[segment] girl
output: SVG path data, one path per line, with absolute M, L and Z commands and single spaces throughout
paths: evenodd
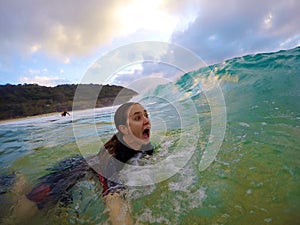
M 119 173 L 122 169 L 125 163 L 133 163 L 138 164 L 139 159 L 145 156 L 153 154 L 153 146 L 150 144 L 151 126 L 147 111 L 140 103 L 129 102 L 122 105 L 116 110 L 114 117 L 115 126 L 118 132 L 112 136 L 110 140 L 106 142 L 97 155 L 86 159 L 79 155 L 62 161 L 50 170 L 50 173 L 40 178 L 41 182 L 34 187 L 26 196 L 22 198 L 22 204 L 18 204 L 15 208 L 15 216 L 21 218 L 25 215 L 29 215 L 28 208 L 32 214 L 33 208 L 37 208 L 41 209 L 50 203 L 57 203 L 58 201 L 66 203 L 70 202 L 69 190 L 80 180 L 87 176 L 98 177 L 103 187 L 102 193 L 112 224 L 134 224 L 130 214 L 130 207 L 128 202 L 122 193 L 125 188 L 119 178 Z

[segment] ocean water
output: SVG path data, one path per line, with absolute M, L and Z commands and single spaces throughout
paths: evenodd
M 137 224 L 228 224 L 232 225 L 249 224 L 300 224 L 300 106 L 299 102 L 300 90 L 300 47 L 291 50 L 243 56 L 185 74 L 174 84 L 161 85 L 144 96 L 139 96 L 142 103 L 150 113 L 152 124 L 152 142 L 155 147 L 155 155 L 144 162 L 145 166 L 137 172 L 128 167 L 124 169 L 123 175 L 128 185 L 127 195 L 132 205 L 132 215 Z M 46 169 L 63 159 L 79 153 L 85 156 L 97 153 L 101 145 L 116 131 L 111 121 L 115 107 L 73 112 L 69 118 L 58 115 L 14 121 L 0 124 L 0 158 L 1 174 L 10 174 L 14 172 L 26 180 L 24 192 L 35 185 L 39 177 L 47 173 Z M 101 196 L 101 187 L 95 182 L 85 180 L 78 183 L 72 190 L 73 202 L 65 207 L 57 205 L 39 211 L 29 224 L 109 224 L 108 217 Z M 0 195 L 0 218 L 3 224 L 9 223 L 9 218 L 14 206 L 13 191 Z M 223 139 L 220 146 L 214 145 L 218 138 Z M 213 91 L 218 84 L 222 94 Z

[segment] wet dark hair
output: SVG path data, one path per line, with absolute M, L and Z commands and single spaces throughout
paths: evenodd
M 133 102 L 129 102 L 122 104 L 116 111 L 114 115 L 114 122 L 117 130 L 120 132 L 119 130 L 119 126 L 122 125 L 126 125 L 128 115 L 128 111 L 130 107 L 136 104 L 140 104 L 139 103 Z

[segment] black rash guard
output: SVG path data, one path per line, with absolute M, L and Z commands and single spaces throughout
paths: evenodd
M 103 191 L 102 192 L 103 196 L 104 196 L 110 193 L 114 193 L 119 192 L 125 189 L 124 185 L 120 179 L 119 174 L 123 167 L 124 167 L 124 163 L 129 163 L 127 164 L 138 166 L 141 159 L 148 155 L 153 155 L 153 146 L 150 144 L 145 145 L 139 150 L 134 150 L 128 147 L 120 142 L 117 150 L 115 156 L 111 155 L 108 157 L 106 162 L 101 165 L 105 165 L 105 167 L 102 167 L 102 172 L 98 173 L 99 179 L 103 187 Z M 102 151 L 106 151 L 104 148 Z M 105 152 L 104 154 L 110 154 Z M 105 158 L 107 157 L 102 157 Z

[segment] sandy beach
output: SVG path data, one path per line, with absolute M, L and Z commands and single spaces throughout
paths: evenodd
M 43 114 L 32 116 L 22 117 L 18 118 L 8 119 L 0 120 L 0 124 L 4 124 L 8 123 L 13 122 L 21 121 L 29 119 L 40 118 L 45 117 L 59 115 L 60 117 L 62 112 L 54 112 L 52 113 Z
M 3 124 L 14 122 L 21 121 L 38 118 L 48 117 L 53 116 L 57 116 L 60 118 L 64 118 L 62 115 L 61 117 L 62 112 L 51 112 L 53 113 L 49 113 L 32 116 L 23 117 L 11 119 L 8 119 L 0 120 L 0 125 Z M 71 115 L 68 115 L 64 116 L 67 118 L 71 116 L 71 118 L 74 114 L 75 113 L 87 112 L 87 113 L 91 111 L 91 109 L 93 113 L 96 111 L 100 111 L 104 110 L 108 108 L 110 109 L 116 106 L 108 106 L 106 107 L 92 108 L 79 110 L 69 111 L 67 112 Z

